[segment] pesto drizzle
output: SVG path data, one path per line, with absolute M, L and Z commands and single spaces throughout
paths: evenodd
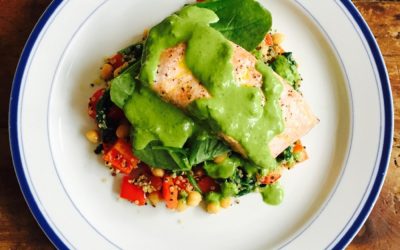
M 249 159 L 263 168 L 274 169 L 277 165 L 275 159 L 269 151 L 269 143 L 272 138 L 283 131 L 283 123 L 279 100 L 283 87 L 270 68 L 261 62 L 257 63 L 256 69 L 263 75 L 262 89 L 246 86 L 239 86 L 234 80 L 232 60 L 233 50 L 232 43 L 220 33 L 208 25 L 217 22 L 218 18 L 213 11 L 195 6 L 188 6 L 172 15 L 156 26 L 152 28 L 146 41 L 140 76 L 140 80 L 147 85 L 153 85 L 161 53 L 166 49 L 183 42 L 187 44 L 185 59 L 188 67 L 210 93 L 212 97 L 207 99 L 199 99 L 193 102 L 188 108 L 189 114 L 199 120 L 203 120 L 217 133 L 222 132 L 238 141 L 244 149 Z M 263 106 L 264 97 L 266 101 Z

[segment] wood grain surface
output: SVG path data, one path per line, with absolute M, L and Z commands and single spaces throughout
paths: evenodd
M 37 20 L 51 1 L 47 0 L 0 0 L 0 75 L 1 79 L 0 90 L 0 148 L 2 153 L 0 159 L 0 249 L 50 249 L 54 248 L 41 230 L 31 214 L 19 188 L 11 160 L 8 138 L 8 102 L 14 73 L 20 54 L 27 39 Z M 381 194 L 371 214 L 363 227 L 348 248 L 352 250 L 365 249 L 400 249 L 400 1 L 353 0 L 355 4 L 370 26 L 381 48 L 390 77 L 395 109 L 395 132 L 393 149 L 388 172 Z

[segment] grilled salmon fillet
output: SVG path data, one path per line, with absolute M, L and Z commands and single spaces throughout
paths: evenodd
M 159 94 L 163 99 L 183 109 L 193 101 L 200 98 L 210 98 L 211 96 L 207 90 L 195 77 L 185 63 L 185 55 L 186 45 L 182 43 L 174 47 L 167 49 L 161 54 L 156 76 L 155 81 L 152 86 L 153 90 Z M 271 140 L 269 144 L 270 152 L 274 157 L 278 155 L 285 149 L 312 129 L 319 121 L 301 95 L 296 91 L 282 78 L 276 74 L 276 77 L 280 80 L 284 87 L 280 99 L 285 127 L 283 132 Z M 236 82 L 240 85 L 251 86 L 261 88 L 262 82 L 262 75 L 257 71 L 255 67 L 257 60 L 253 55 L 244 49 L 237 45 L 232 43 L 233 49 L 232 63 L 234 70 L 234 75 Z M 236 151 L 246 157 L 246 152 L 242 147 L 234 138 L 220 133 L 220 136 Z
M 152 88 L 165 100 L 179 107 L 184 108 L 193 101 L 200 98 L 209 98 L 210 95 L 206 88 L 196 79 L 188 68 L 185 63 L 185 55 L 186 45 L 182 43 L 174 47 L 165 50 L 161 55 L 156 77 Z M 262 76 L 255 68 L 256 58 L 244 49 L 239 46 L 232 43 L 234 47 L 234 53 L 232 59 L 232 63 L 234 67 L 234 74 L 236 82 L 241 85 L 252 86 L 260 88 L 262 83 Z

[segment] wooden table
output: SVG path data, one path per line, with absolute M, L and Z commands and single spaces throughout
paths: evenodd
M 1 162 L 0 169 L 0 249 L 50 249 L 54 248 L 36 223 L 28 208 L 20 191 L 13 167 L 11 159 L 8 141 L 8 123 L 7 116 L 9 95 L 14 72 L 21 51 L 27 38 L 35 23 L 51 0 L 0 0 L 0 74 L 1 78 L 0 91 L 0 135 Z M 368 220 L 347 249 L 400 249 L 400 112 L 400 1 L 354 0 L 356 5 L 369 24 L 382 50 L 390 76 L 395 108 L 395 133 L 393 150 L 388 173 L 382 192 L 374 209 Z

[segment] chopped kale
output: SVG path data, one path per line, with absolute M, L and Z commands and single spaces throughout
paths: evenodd
M 117 108 L 113 103 L 110 98 L 110 91 L 111 90 L 107 89 L 96 105 L 96 121 L 100 130 L 101 134 L 101 141 L 105 143 L 111 143 L 115 141 L 116 137 L 115 132 L 119 124 L 118 125 L 119 120 L 117 119 L 113 119 L 113 117 L 109 115 L 111 109 L 117 109 Z
M 297 64 L 293 58 L 291 51 L 286 53 L 281 54 L 283 55 L 279 55 L 272 61 L 271 66 L 274 71 L 282 77 L 296 90 L 298 90 L 302 79 L 299 73 L 297 68 Z
M 139 42 L 139 43 L 134 44 L 127 47 L 117 52 L 123 55 L 125 61 L 131 63 L 133 63 L 141 59 L 141 58 L 143 51 L 143 42 Z

